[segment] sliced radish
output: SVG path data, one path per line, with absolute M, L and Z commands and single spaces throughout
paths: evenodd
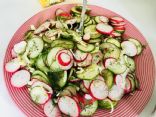
M 26 70 L 21 70 L 16 72 L 12 75 L 11 80 L 11 82 L 12 86 L 17 87 L 19 88 L 24 86 L 27 85 L 27 84 L 30 80 L 30 73 Z
M 136 55 L 137 55 L 137 48 L 133 42 L 129 41 L 123 41 L 121 44 L 121 46 L 125 54 L 132 57 Z
M 118 23 L 113 23 L 110 25 L 117 26 L 125 26 L 125 22 L 122 22 Z
M 90 37 L 90 33 L 87 33 L 83 35 L 83 40 L 85 41 L 89 41 L 91 36 Z
M 58 16 L 62 13 L 64 13 L 64 10 L 63 10 L 59 8 L 58 8 L 55 13 L 56 16 Z
M 104 80 L 104 78 L 103 77 L 99 75 L 97 78 L 97 80 L 105 81 Z
M 11 54 L 12 58 L 16 58 L 17 56 L 17 52 L 16 54 L 13 48 L 11 51 Z
M 124 89 L 125 88 L 126 80 L 123 76 L 122 78 L 122 75 L 116 75 L 114 79 L 115 80 L 115 84 L 119 87 Z
M 123 22 L 125 20 L 123 18 L 116 16 L 114 17 L 109 18 L 112 19 L 110 20 L 118 23 L 120 22 Z
M 110 36 L 115 37 L 120 37 L 121 35 L 122 34 L 115 31 L 113 31 L 110 35 Z
M 73 61 L 71 61 L 69 65 L 65 66 L 64 66 L 60 64 L 59 63 L 59 67 L 63 70 L 69 70 L 73 65 Z
M 83 82 L 82 82 L 84 86 L 88 91 L 91 83 L 91 81 L 87 80 L 83 80 Z
M 22 41 L 14 45 L 14 49 L 13 47 L 15 53 L 17 54 L 21 54 L 24 53 L 24 52 L 26 49 L 27 42 L 26 41 Z
M 92 62 L 92 56 L 89 52 L 87 58 L 83 61 L 82 62 L 78 62 L 77 65 L 80 67 L 84 67 L 89 66 Z
M 53 104 L 52 100 L 49 100 L 49 101 L 45 103 L 44 108 L 44 112 L 47 117 L 57 117 L 61 115 L 59 108 L 55 105 Z
M 124 32 L 125 28 L 124 26 L 117 26 L 119 27 L 114 27 L 114 30 L 123 30 Z
M 103 16 L 99 16 L 99 20 L 104 23 L 108 23 L 109 21 L 109 19 L 107 17 Z
M 100 24 L 97 24 L 96 29 L 99 33 L 104 34 L 111 34 L 112 30 L 113 32 L 113 27 L 107 24 L 102 23 L 98 23 Z
M 100 80 L 96 80 L 92 81 L 92 82 L 90 86 L 90 92 L 93 97 L 99 100 L 101 100 L 105 99 L 108 95 L 108 88 L 104 81 Z
M 37 81 L 33 83 L 31 87 L 32 88 L 38 86 L 43 87 L 47 92 L 48 93 L 53 94 L 53 91 L 51 87 L 45 83 L 40 81 Z
M 42 105 L 46 103 L 50 98 L 46 91 L 43 87 L 37 86 L 30 89 L 30 94 L 31 98 L 35 103 L 40 104 Z
M 13 59 L 7 63 L 5 64 L 5 68 L 7 72 L 11 72 L 11 73 L 15 72 L 20 68 L 21 64 L 18 58 L 15 58 Z
M 97 100 L 94 98 L 89 94 L 84 94 L 83 99 L 84 97 L 84 104 L 86 105 L 91 104 Z
M 125 88 L 124 87 L 124 92 L 127 93 L 131 92 L 131 90 L 132 86 L 130 81 L 127 77 L 126 79 Z
M 116 59 L 112 58 L 108 58 L 104 60 L 104 67 L 107 68 L 116 62 Z
M 74 117 L 78 117 L 80 113 L 80 107 L 76 101 L 72 98 L 68 96 L 64 96 L 60 98 L 58 102 L 58 106 L 61 112 L 67 115 Z
M 71 58 L 69 54 L 63 52 L 58 54 L 58 59 L 57 57 L 59 64 L 61 64 L 63 66 L 68 66 L 70 64 L 71 60 Z
M 88 54 L 88 53 L 81 52 L 80 50 L 76 50 L 75 53 L 73 53 L 75 61 L 78 62 L 82 62 L 87 58 Z
M 113 86 L 109 92 L 108 97 L 112 100 L 116 100 L 117 101 L 121 99 L 123 97 L 124 93 L 124 89 L 121 89 L 123 88 L 116 86 L 118 85 L 113 85 Z

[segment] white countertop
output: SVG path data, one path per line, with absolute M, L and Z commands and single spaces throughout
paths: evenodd
M 25 116 L 18 108 L 14 103 L 8 93 L 6 89 L 3 77 L 3 60 L 7 46 L 11 38 L 15 32 L 25 21 L 38 12 L 42 10 L 43 10 L 39 4 L 38 0 L 0 0 L 0 53 L 0 59 L 1 57 L 0 64 L 0 116 L 7 117 L 23 117 Z M 156 41 L 156 0 L 103 0 L 88 0 L 90 5 L 91 4 L 92 4 L 104 7 L 118 13 L 119 14 L 123 16 L 131 22 L 140 30 L 147 40 L 151 48 L 154 55 L 156 61 L 156 45 L 155 47 Z M 155 86 L 154 92 L 151 98 L 151 99 L 143 111 L 139 116 L 142 117 L 149 117 L 149 116 L 153 109 L 156 103 L 156 88 Z M 80 1 L 78 0 L 65 0 L 68 1 Z

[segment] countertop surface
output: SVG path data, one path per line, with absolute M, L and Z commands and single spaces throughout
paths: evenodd
M 42 10 L 43 10 L 40 5 L 38 1 L 39 0 L 0 0 L 0 15 L 1 13 L 0 20 L 0 116 L 7 117 L 25 117 L 25 116 L 18 108 L 12 100 L 10 96 L 9 95 L 4 82 L 3 71 L 3 61 L 6 49 L 8 44 L 16 30 L 27 20 L 32 16 Z M 113 11 L 123 16 L 135 25 L 145 37 L 147 40 L 152 50 L 154 56 L 156 61 L 156 6 L 156 0 L 111 0 L 113 1 L 107 0 L 88 0 L 89 5 L 90 4 L 97 5 L 108 9 Z M 146 106 L 142 113 L 137 116 L 142 117 L 148 117 L 150 116 L 153 109 L 156 104 L 156 88 L 155 86 L 154 91 L 154 92 L 149 102 Z M 66 3 L 72 3 L 82 1 L 80 0 L 66 0 L 65 4 Z

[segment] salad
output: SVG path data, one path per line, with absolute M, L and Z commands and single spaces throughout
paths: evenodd
M 111 114 L 123 96 L 131 94 L 140 88 L 139 82 L 135 74 L 136 65 L 135 64 L 134 57 L 140 55 L 143 50 L 143 45 L 136 39 L 130 37 L 126 39 L 122 37 L 126 29 L 125 28 L 125 23 L 122 17 L 115 16 L 111 17 L 101 16 L 90 16 L 91 9 L 87 8 L 83 29 L 83 34 L 78 32 L 77 32 L 80 22 L 80 17 L 82 9 L 82 6 L 74 6 L 70 11 L 70 13 L 58 8 L 55 13 L 55 19 L 50 19 L 44 22 L 37 27 L 32 25 L 28 31 L 26 32 L 23 40 L 15 44 L 11 52 L 12 58 L 5 66 L 6 71 L 12 73 L 10 81 L 13 87 L 18 88 L 27 87 L 32 101 L 36 104 L 42 106 L 46 116 L 51 117 L 57 117 L 59 114 L 66 115 L 73 117 L 84 116 L 91 116 L 99 109 L 109 109 Z

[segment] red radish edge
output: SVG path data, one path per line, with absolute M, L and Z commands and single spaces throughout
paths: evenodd
M 100 23 L 96 25 L 96 29 L 99 33 L 103 34 L 107 34 L 107 35 L 111 34 L 112 30 L 113 32 L 113 27 L 109 25 L 102 23 Z
M 63 66 L 68 66 L 70 64 L 71 60 L 71 58 L 69 54 L 62 52 L 63 53 L 59 53 L 58 58 L 59 65 L 60 64 Z M 67 60 L 68 58 L 68 61 L 65 61 L 65 58 L 62 57 L 65 57 L 65 55 Z
M 88 52 L 86 56 L 84 59 L 80 60 L 78 58 L 74 57 L 74 60 L 79 63 L 80 62 L 82 62 L 86 60 L 88 56 Z
M 87 85 L 87 80 L 85 83 L 84 79 L 82 82 L 84 86 L 88 91 L 91 83 L 90 81 L 90 84 L 88 80 L 89 85 L 88 83 Z
M 124 19 L 120 17 L 116 16 L 115 17 L 111 17 L 110 19 L 115 22 L 117 23 L 125 21 L 124 20 Z M 119 19 L 116 19 L 117 18 Z
M 126 77 L 126 84 L 127 84 L 127 81 L 129 83 L 129 88 L 125 87 L 124 91 L 125 93 L 129 93 L 131 91 L 132 85 L 129 79 Z M 125 86 L 126 86 L 126 85 Z

